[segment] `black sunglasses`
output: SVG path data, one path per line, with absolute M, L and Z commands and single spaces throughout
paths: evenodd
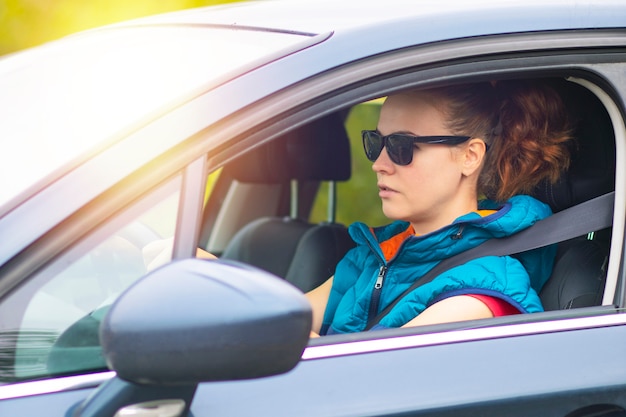
M 470 139 L 470 136 L 417 136 L 406 134 L 396 133 L 385 136 L 381 135 L 377 130 L 362 130 L 362 136 L 363 144 L 366 156 L 370 161 L 375 162 L 378 158 L 384 146 L 392 162 L 398 165 L 408 165 L 412 162 L 415 143 L 456 145 L 464 142 Z

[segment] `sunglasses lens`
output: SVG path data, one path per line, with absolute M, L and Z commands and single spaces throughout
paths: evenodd
M 379 156 L 382 150 L 384 141 L 382 136 L 376 132 L 370 131 L 364 131 L 362 135 L 363 143 L 364 148 L 366 156 L 370 161 L 375 162 Z
M 405 135 L 392 135 L 384 137 L 375 131 L 362 131 L 363 144 L 366 156 L 370 161 L 375 162 L 380 155 L 384 146 L 386 147 L 388 154 L 392 162 L 398 165 L 408 165 L 412 162 L 413 154 L 413 138 Z
M 413 138 L 403 135 L 390 135 L 387 139 L 387 144 L 386 148 L 392 162 L 398 165 L 409 165 L 413 160 L 414 142 Z

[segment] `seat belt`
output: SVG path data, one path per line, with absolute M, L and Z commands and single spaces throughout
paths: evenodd
M 401 299 L 420 286 L 430 282 L 445 271 L 480 257 L 513 255 L 564 241 L 595 231 L 610 227 L 613 221 L 614 191 L 556 213 L 535 223 L 530 227 L 516 234 L 503 238 L 491 238 L 478 246 L 446 259 L 442 261 L 417 280 L 384 309 L 367 323 L 365 330 L 369 330 L 388 314 Z

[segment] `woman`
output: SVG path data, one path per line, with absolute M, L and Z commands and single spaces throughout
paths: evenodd
M 350 233 L 357 245 L 337 266 L 334 277 L 307 294 L 314 310 L 313 327 L 314 335 L 363 331 L 368 321 L 441 260 L 476 246 L 488 239 L 505 237 L 518 232 L 551 214 L 548 206 L 525 194 L 543 180 L 555 181 L 569 163 L 568 143 L 570 139 L 570 130 L 560 97 L 546 85 L 528 82 L 500 82 L 475 84 L 401 93 L 388 97 L 381 110 L 377 131 L 363 131 L 363 141 L 367 157 L 373 162 L 384 214 L 396 222 L 384 227 L 371 229 L 361 223 L 350 225 Z M 518 257 L 482 257 L 450 270 L 405 296 L 374 328 L 412 326 L 493 317 L 497 315 L 543 311 L 537 293 L 550 275 L 555 249 L 551 247 L 533 251 Z M 490 199 L 479 202 L 479 195 Z

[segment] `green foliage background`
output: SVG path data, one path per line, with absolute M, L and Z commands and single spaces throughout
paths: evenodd
M 370 226 L 379 226 L 390 222 L 382 212 L 380 199 L 378 194 L 376 174 L 372 171 L 372 163 L 365 157 L 361 140 L 361 130 L 376 128 L 382 101 L 378 100 L 357 105 L 353 107 L 346 121 L 346 129 L 350 139 L 352 162 L 352 174 L 349 181 L 337 183 L 337 205 L 336 222 L 348 225 L 356 221 L 363 222 Z M 326 185 L 322 185 L 311 214 L 311 221 L 318 222 L 325 221 L 327 217 L 328 194 Z
M 41 44 L 75 32 L 134 18 L 176 10 L 234 2 L 238 0 L 0 0 L 0 55 L 16 51 Z

